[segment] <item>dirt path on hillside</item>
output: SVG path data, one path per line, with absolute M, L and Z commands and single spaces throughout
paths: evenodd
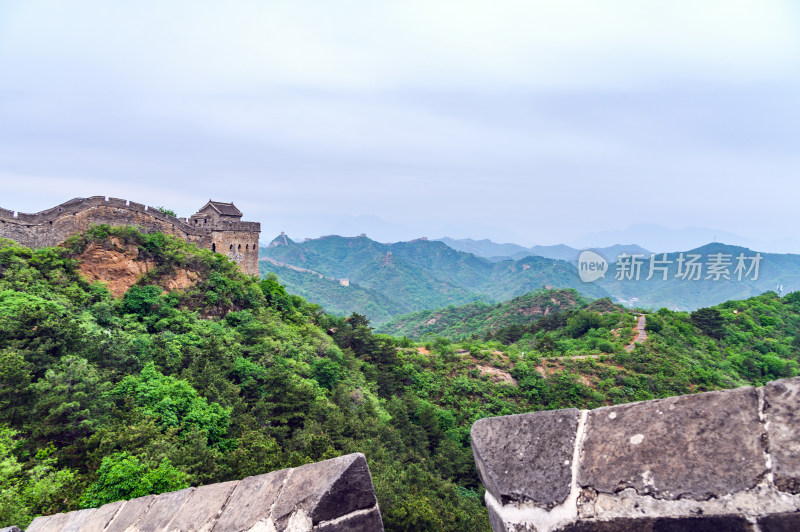
M 647 339 L 647 334 L 645 329 L 646 321 L 645 315 L 641 314 L 643 315 L 639 315 L 636 329 L 637 335 L 634 339 L 632 343 L 628 344 L 624 349 L 628 352 L 633 351 L 636 343 L 640 343 Z
M 636 343 L 641 343 L 647 339 L 647 334 L 645 329 L 646 321 L 645 315 L 640 314 L 636 325 L 633 330 L 636 331 L 636 336 L 631 343 L 625 346 L 624 348 L 627 352 L 631 352 L 634 348 Z M 585 355 L 571 356 L 549 357 L 544 357 L 550 359 L 560 359 L 581 360 L 590 358 L 597 359 L 601 356 L 607 355 L 605 354 L 601 355 Z

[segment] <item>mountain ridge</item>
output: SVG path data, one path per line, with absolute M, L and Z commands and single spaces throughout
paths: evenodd
M 581 283 L 574 266 L 565 261 L 534 256 L 530 256 L 517 260 L 494 261 L 452 249 L 443 242 L 423 239 L 388 244 L 378 243 L 364 236 L 348 237 L 331 235 L 298 243 L 281 237 L 274 239 L 267 248 L 262 248 L 262 256 L 296 267 L 310 269 L 323 275 L 340 279 L 347 279 L 350 285 L 379 291 L 397 303 L 393 308 L 383 308 L 384 313 L 393 316 L 407 312 L 481 300 L 487 302 L 502 301 L 546 286 L 554 288 L 577 288 L 590 297 L 604 297 L 608 295 L 602 288 Z M 282 280 L 290 290 L 305 290 L 301 277 L 293 275 L 291 279 Z M 261 273 L 279 273 L 274 265 L 261 261 Z M 329 302 L 321 293 L 319 298 L 308 297 L 324 306 Z M 383 321 L 373 314 L 376 323 Z

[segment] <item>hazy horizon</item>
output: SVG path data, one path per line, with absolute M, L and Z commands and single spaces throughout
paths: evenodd
M 38 212 L 77 196 L 106 195 L 169 208 L 188 216 L 210 199 L 236 202 L 248 220 L 261 221 L 264 240 L 283 232 L 300 239 L 338 232 L 365 233 L 379 240 L 452 237 L 541 245 L 621 238 L 633 227 L 702 228 L 800 252 L 794 232 L 800 221 L 796 204 L 800 167 L 800 69 L 800 6 L 788 1 L 647 4 L 632 1 L 500 2 L 410 2 L 394 5 L 357 1 L 337 6 L 303 2 L 244 2 L 232 4 L 145 1 L 127 5 L 81 0 L 69 3 L 13 0 L 0 4 L 0 206 L 17 211 Z M 643 238 L 666 242 L 673 237 L 644 234 Z

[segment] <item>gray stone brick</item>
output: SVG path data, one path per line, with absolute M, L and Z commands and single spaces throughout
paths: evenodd
M 757 394 L 753 388 L 748 388 L 691 395 L 597 409 L 589 413 L 578 479 L 579 485 L 606 493 L 614 493 L 626 488 L 634 488 L 638 493 L 671 500 L 687 497 L 702 500 L 754 487 L 766 472 Z
M 539 506 L 548 508 L 563 502 L 569 494 L 572 476 L 571 467 L 580 412 L 576 408 L 482 419 L 475 422 L 471 430 L 471 441 L 473 453 L 479 474 L 484 485 L 494 498 L 504 504 L 511 502 L 532 502 Z

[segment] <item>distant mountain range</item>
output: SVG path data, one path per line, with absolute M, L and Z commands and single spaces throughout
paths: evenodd
M 530 255 L 522 259 L 494 262 L 482 257 L 454 250 L 442 242 L 424 239 L 388 244 L 376 242 L 364 236 L 356 237 L 328 236 L 299 243 L 280 235 L 259 252 L 264 260 L 260 264 L 261 273 L 275 272 L 289 291 L 303 296 L 331 310 L 346 313 L 360 309 L 377 323 L 408 312 L 476 301 L 492 302 L 506 300 L 544 287 L 577 289 L 586 296 L 598 298 L 608 295 L 602 287 L 581 283 L 574 265 L 565 261 Z M 381 299 L 369 297 L 376 293 L 381 293 Z
M 475 240 L 469 238 L 463 239 L 454 239 L 447 237 L 439 239 L 453 249 L 489 259 L 495 262 L 509 259 L 518 260 L 528 256 L 537 256 L 577 263 L 581 250 L 562 244 L 545 246 L 539 245 L 528 248 L 517 244 L 509 243 L 499 244 L 487 239 Z M 615 260 L 617 256 L 623 253 L 632 254 L 641 254 L 650 255 L 649 251 L 635 244 L 625 245 L 616 244 L 607 247 L 591 249 L 611 262 Z
M 666 252 L 673 252 L 700 247 L 706 243 L 723 242 L 733 245 L 756 249 L 772 253 L 800 253 L 800 241 L 794 238 L 770 239 L 757 239 L 745 237 L 725 230 L 700 227 L 687 227 L 676 229 L 650 223 L 638 223 L 621 230 L 606 230 L 587 234 L 569 243 L 573 247 L 582 249 L 586 248 L 605 247 L 621 242 L 635 242 L 657 253 Z
M 618 301 L 623 301 L 630 305 L 646 308 L 665 307 L 674 310 L 688 310 L 715 305 L 728 300 L 740 300 L 783 288 L 784 293 L 800 290 L 800 255 L 790 254 L 758 253 L 748 248 L 718 243 L 711 243 L 688 251 L 656 255 L 654 273 L 650 280 L 646 279 L 650 272 L 650 255 L 644 255 L 640 268 L 639 279 L 627 277 L 628 269 L 624 279 L 616 279 L 621 268 L 618 262 L 609 264 L 608 274 L 594 283 L 606 290 Z M 683 270 L 687 273 L 686 261 L 692 255 L 699 256 L 698 261 L 701 265 L 700 279 L 694 280 L 695 276 L 677 277 L 680 257 L 684 259 Z M 744 257 L 743 264 L 748 270 L 751 266 L 750 258 L 760 256 L 757 279 L 754 270 L 748 275 L 744 270 L 740 281 L 736 272 L 739 255 Z M 723 269 L 729 278 L 714 275 L 709 267 L 719 253 L 727 264 Z M 658 266 L 668 268 L 667 281 L 663 281 L 663 272 Z
M 281 235 L 261 251 L 260 273 L 274 272 L 290 291 L 339 314 L 362 313 L 379 325 L 405 313 L 482 301 L 489 304 L 510 299 L 543 288 L 574 289 L 589 298 L 609 297 L 615 302 L 642 308 L 666 307 L 675 310 L 691 310 L 733 299 L 744 299 L 782 286 L 784 293 L 800 289 L 800 255 L 760 253 L 757 279 L 752 271 L 739 280 L 735 271 L 738 255 L 745 257 L 748 269 L 756 252 L 743 247 L 712 243 L 680 253 L 656 254 L 654 275 L 648 281 L 651 252 L 635 245 L 594 249 L 608 259 L 606 276 L 593 282 L 581 282 L 575 259 L 580 251 L 566 246 L 541 246 L 533 248 L 475 240 L 431 241 L 424 239 L 388 244 L 376 242 L 366 237 L 328 236 L 299 243 Z M 684 262 L 696 254 L 702 269 L 698 279 L 676 277 L 682 253 Z M 624 266 L 616 260 L 623 253 L 639 256 L 639 275 L 617 276 Z M 709 268 L 717 253 L 728 262 L 726 274 L 715 279 Z M 503 252 L 519 258 L 486 257 L 455 249 L 451 246 L 469 247 L 483 254 Z M 535 255 L 534 251 L 552 254 L 574 254 L 567 260 Z M 666 281 L 662 280 L 664 267 L 668 268 Z

